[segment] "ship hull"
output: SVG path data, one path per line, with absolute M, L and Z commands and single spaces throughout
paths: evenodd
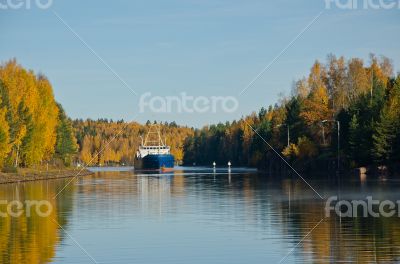
M 135 169 L 152 170 L 171 168 L 175 167 L 174 166 L 175 160 L 173 155 L 169 154 L 150 154 L 141 159 L 136 159 L 134 165 Z

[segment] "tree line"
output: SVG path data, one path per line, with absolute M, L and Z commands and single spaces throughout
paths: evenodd
M 150 126 L 150 121 L 143 125 L 136 122 L 127 123 L 122 120 L 116 121 L 106 119 L 90 120 L 92 119 L 83 120 L 80 119 L 72 121 L 80 151 L 78 157 L 80 162 L 87 165 L 96 165 L 100 166 L 111 165 L 132 165 L 141 141 L 140 136 L 145 136 Z M 175 122 L 167 123 L 157 123 L 155 120 L 154 123 L 158 125 L 161 134 L 167 145 L 171 146 L 171 153 L 174 155 L 177 162 L 183 161 L 183 144 L 185 139 L 189 136 L 193 135 L 193 129 L 188 127 L 178 126 Z
M 389 165 L 399 163 L 400 155 L 400 76 L 394 76 L 391 60 L 385 57 L 377 57 L 371 54 L 368 66 L 359 58 L 347 59 L 330 55 L 325 63 L 316 61 L 311 68 L 309 75 L 295 82 L 291 96 L 282 99 L 276 104 L 252 113 L 238 120 L 204 127 L 200 129 L 178 126 L 175 122 L 158 124 L 176 160 L 188 165 L 211 165 L 214 161 L 221 165 L 230 161 L 236 166 L 252 166 L 261 168 L 272 167 L 281 156 L 296 166 L 311 168 L 317 164 L 337 165 L 337 156 L 343 165 L 354 167 L 375 164 Z M 0 64 L 0 168 L 29 167 L 45 163 L 69 165 L 73 162 L 78 162 L 88 165 L 101 165 L 132 164 L 137 149 L 140 144 L 140 135 L 146 134 L 151 123 L 141 124 L 134 122 L 114 121 L 105 119 L 93 120 L 70 120 L 61 105 L 56 102 L 51 84 L 45 76 L 25 69 L 14 60 Z
M 270 168 L 280 160 L 280 156 L 298 167 L 309 169 L 320 165 L 336 167 L 338 161 L 347 167 L 367 166 L 374 164 L 387 165 L 399 163 L 400 159 L 400 75 L 394 77 L 391 59 L 370 55 L 370 61 L 367 66 L 361 58 L 346 59 L 329 54 L 326 63 L 316 61 L 311 68 L 309 75 L 295 82 L 291 96 L 282 99 L 274 105 L 244 117 L 236 121 L 207 126 L 194 132 L 193 136 L 186 138 L 184 145 L 184 164 L 211 165 L 214 161 L 223 166 L 230 160 L 235 166 L 255 166 L 261 168 Z
M 132 164 L 137 150 L 140 144 L 140 136 L 146 133 L 150 124 L 150 120 L 144 125 L 135 122 L 127 123 L 122 120 L 115 122 L 107 119 L 91 120 L 72 120 L 68 117 L 60 104 L 56 102 L 50 82 L 43 74 L 36 74 L 32 71 L 24 68 L 14 59 L 0 65 L 0 169 L 8 170 L 20 167 L 29 167 L 47 164 L 58 166 L 68 166 L 74 163 L 80 163 L 91 166 L 104 165 Z M 192 128 L 178 126 L 175 122 L 159 124 L 160 129 L 177 161 L 181 161 L 183 157 L 183 142 L 186 137 L 193 134 Z
M 35 74 L 33 71 L 24 69 L 15 59 L 0 65 L 0 168 L 6 168 L 29 167 L 51 161 L 57 160 L 67 165 L 71 162 L 73 156 L 77 151 L 77 146 L 72 126 L 61 105 L 56 102 L 54 96 L 52 86 L 46 77 L 41 74 Z

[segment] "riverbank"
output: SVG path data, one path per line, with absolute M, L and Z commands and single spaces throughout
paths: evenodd
M 17 173 L 0 173 L 0 184 L 4 184 L 24 182 L 43 180 L 56 179 L 77 177 L 86 176 L 94 174 L 95 173 L 85 169 L 84 170 L 80 169 L 67 169 L 62 169 L 45 170 L 23 169 L 19 169 Z

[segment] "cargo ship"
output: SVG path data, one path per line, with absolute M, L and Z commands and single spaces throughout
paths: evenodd
M 175 161 L 174 157 L 170 152 L 170 146 L 167 147 L 166 140 L 162 140 L 161 134 L 158 125 L 155 124 L 151 125 L 147 134 L 145 138 L 141 137 L 141 144 L 138 149 L 134 160 L 134 170 L 162 170 L 164 171 L 173 169 Z

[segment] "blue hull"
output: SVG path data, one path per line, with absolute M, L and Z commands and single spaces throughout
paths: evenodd
M 142 160 L 142 169 L 154 169 L 169 168 L 173 168 L 174 166 L 175 160 L 173 155 L 168 154 L 166 155 L 149 155 L 145 156 Z

